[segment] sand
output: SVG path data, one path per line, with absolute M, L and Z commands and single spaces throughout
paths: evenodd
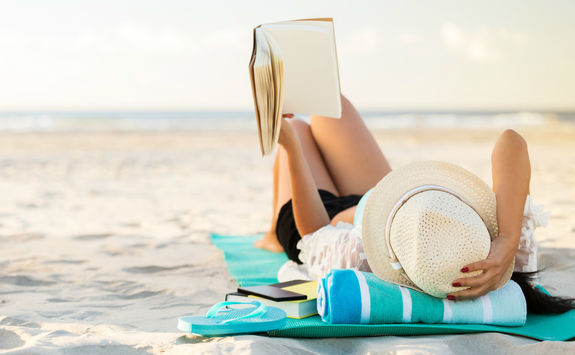
M 251 234 L 265 231 L 271 214 L 271 158 L 261 159 L 254 132 L 195 132 L 128 133 L 86 133 L 0 134 L 0 353 L 80 353 L 84 354 L 197 353 L 361 353 L 369 352 L 420 353 L 534 353 L 575 352 L 575 343 L 543 342 L 496 333 L 467 335 L 333 339 L 284 339 L 255 336 L 240 336 L 209 339 L 184 335 L 175 328 L 177 316 L 203 313 L 237 286 L 225 268 L 221 253 L 209 244 L 209 233 Z M 533 168 L 532 191 L 536 204 L 543 204 L 553 213 L 549 227 L 536 231 L 541 248 L 542 282 L 550 291 L 563 295 L 575 295 L 575 131 L 570 125 L 557 125 L 550 128 L 532 128 L 522 130 L 529 142 Z M 438 159 L 459 163 L 490 182 L 490 153 L 497 131 L 434 130 L 430 131 L 377 131 L 376 136 L 393 167 L 416 159 Z

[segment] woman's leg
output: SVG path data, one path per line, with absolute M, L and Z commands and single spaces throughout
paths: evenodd
M 295 130 L 299 138 L 304 155 L 312 173 L 315 182 L 318 189 L 326 190 L 338 196 L 339 192 L 335 184 L 325 163 L 321 153 L 312 133 L 310 126 L 306 122 L 295 119 L 288 122 Z M 278 197 L 277 212 L 286 203 L 292 198 L 291 188 L 291 181 L 288 166 L 287 154 L 283 147 L 278 146 L 279 160 L 278 189 Z
M 270 229 L 264 236 L 262 239 L 256 241 L 253 245 L 257 248 L 265 249 L 274 252 L 283 252 L 283 248 L 278 241 L 275 230 L 276 230 L 277 215 L 279 211 L 277 207 L 278 203 L 278 188 L 279 166 L 279 149 L 275 157 L 273 171 L 273 191 L 272 214 L 272 221 Z
M 282 206 L 292 198 L 291 186 L 291 182 L 286 151 L 279 145 L 276 160 L 274 164 L 274 203 L 271 227 L 262 240 L 257 241 L 254 245 L 261 248 L 278 252 L 282 251 L 281 246 L 277 240 L 276 229 L 277 216 Z M 339 193 L 331 177 L 318 147 L 311 132 L 310 126 L 303 121 L 295 119 L 287 122 L 293 127 L 297 134 L 307 162 L 317 187 L 330 192 L 337 196 Z
M 377 143 L 353 105 L 342 94 L 342 117 L 338 119 L 329 118 L 321 116 L 312 116 L 311 123 L 311 131 L 336 186 L 341 195 L 358 194 L 364 194 L 382 178 L 391 171 L 390 166 Z

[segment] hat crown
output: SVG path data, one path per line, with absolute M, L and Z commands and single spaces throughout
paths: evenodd
M 409 225 L 405 222 L 399 223 L 410 204 L 424 196 L 435 196 L 423 192 L 432 191 L 442 191 L 450 195 L 458 209 L 476 212 L 480 218 L 472 217 L 475 221 L 464 225 L 480 225 L 479 221 L 488 229 L 490 240 L 498 238 L 496 199 L 490 187 L 476 175 L 458 166 L 449 163 L 436 161 L 417 161 L 392 171 L 382 178 L 367 198 L 362 220 L 362 239 L 367 260 L 374 274 L 383 280 L 425 292 L 441 297 L 448 291 L 459 291 L 465 287 L 450 288 L 451 283 L 457 278 L 473 276 L 482 271 L 459 273 L 461 267 L 468 264 L 461 255 L 468 255 L 466 251 L 470 249 L 478 252 L 478 256 L 469 262 L 478 261 L 487 257 L 491 241 L 457 251 L 454 246 L 467 243 L 477 239 L 468 237 L 476 232 L 458 232 L 459 228 L 422 232 L 412 227 L 415 232 L 398 233 L 400 224 Z M 437 260 L 449 260 L 455 265 L 448 268 L 446 262 L 438 261 L 431 264 L 411 265 L 411 260 L 425 261 L 424 255 L 435 255 L 414 244 L 423 235 L 444 237 L 449 239 L 454 249 L 451 253 L 451 260 L 438 252 Z M 427 218 L 431 221 L 441 221 L 444 227 L 450 224 L 443 219 L 451 215 L 442 209 L 430 209 L 427 214 L 417 212 L 414 225 L 427 225 L 420 222 L 420 218 Z M 495 288 L 502 288 L 511 277 L 513 266 L 512 262 Z M 402 236 L 412 236 L 414 241 L 401 241 Z M 439 238 L 428 237 L 428 240 L 438 242 Z M 393 249 L 390 233 L 393 226 Z M 433 250 L 433 244 L 428 244 L 426 249 Z M 428 285 L 434 279 L 438 286 Z M 426 275 L 419 275 L 422 268 Z M 442 276 L 428 276 L 438 273 Z M 439 212 L 445 216 L 440 218 Z M 453 277 L 448 275 L 454 271 Z M 444 270 L 453 270 L 448 273 Z M 395 220 L 398 212 L 399 218 Z M 411 251 L 409 255 L 408 246 Z
M 444 191 L 428 190 L 413 195 L 398 209 L 392 222 L 389 235 L 391 247 L 407 276 L 421 289 L 428 294 L 438 297 L 444 297 L 449 293 L 458 290 L 452 286 L 452 281 L 460 277 L 473 276 L 468 273 L 463 275 L 459 270 L 468 264 L 485 259 L 489 252 L 491 238 L 485 224 L 476 211 L 460 199 L 452 194 Z

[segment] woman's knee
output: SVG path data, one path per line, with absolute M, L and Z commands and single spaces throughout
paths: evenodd
M 341 115 L 338 120 L 332 117 L 313 115 L 311 115 L 311 122 L 312 132 L 314 129 L 314 127 L 320 126 L 319 130 L 321 131 L 325 129 L 326 126 L 332 127 L 337 126 L 345 126 L 348 121 L 361 120 L 361 117 L 352 103 L 342 94 L 341 97 Z
M 296 118 L 285 122 L 288 122 L 300 137 L 311 134 L 310 127 L 310 125 L 304 121 Z
M 512 129 L 507 129 L 501 133 L 497 141 L 497 145 L 502 145 L 506 147 L 506 149 L 511 149 L 514 151 L 527 154 L 528 150 L 527 143 L 526 141 L 519 133 Z

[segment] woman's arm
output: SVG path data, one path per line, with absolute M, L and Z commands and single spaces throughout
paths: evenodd
M 279 144 L 286 150 L 288 159 L 288 166 L 290 175 L 292 196 L 292 202 L 295 222 L 298 231 L 302 236 L 313 232 L 330 223 L 330 219 L 322 202 L 310 169 L 302 150 L 301 144 L 297 135 L 289 123 L 284 119 L 281 126 L 279 140 Z
M 526 197 L 529 192 L 530 175 L 531 173 L 529 157 L 526 142 L 518 133 L 512 130 L 506 130 L 500 136 L 494 148 L 492 155 L 492 167 L 493 189 L 496 197 L 497 209 L 497 218 L 499 230 L 498 238 L 493 241 L 487 259 L 468 265 L 461 272 L 467 272 L 479 270 L 483 270 L 483 274 L 473 277 L 454 280 L 453 286 L 468 286 L 472 288 L 454 293 L 449 298 L 461 299 L 478 297 L 494 290 L 512 261 L 517 250 L 521 232 L 523 213 Z

